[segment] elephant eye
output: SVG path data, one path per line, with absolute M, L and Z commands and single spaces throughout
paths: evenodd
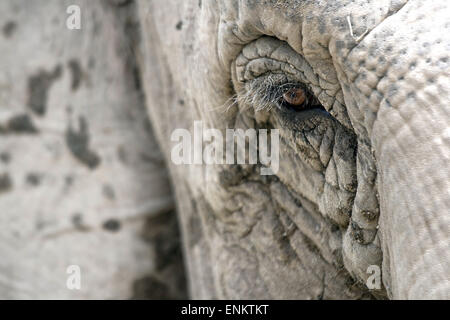
M 317 98 L 320 94 L 324 101 L 334 103 L 335 99 L 327 99 L 327 92 L 320 87 L 318 77 L 306 60 L 286 43 L 280 40 L 269 37 L 262 37 L 245 46 L 232 65 L 232 82 L 237 99 L 243 110 L 251 106 L 257 111 L 268 110 L 301 113 L 306 110 L 315 109 L 326 111 Z
M 305 84 L 295 81 L 282 81 L 276 77 L 270 76 L 257 79 L 246 88 L 246 94 L 243 95 L 244 100 L 252 104 L 256 110 L 269 110 L 273 107 L 281 111 L 300 112 L 312 109 L 320 109 L 325 110 L 316 97 L 312 94 L 310 90 Z
M 281 97 L 278 102 L 279 109 L 287 109 L 298 112 L 306 110 L 313 109 L 317 108 L 324 109 L 314 96 L 310 93 L 308 89 L 303 87 L 299 85 L 295 85 L 290 87 L 282 89 Z
M 283 102 L 288 104 L 294 107 L 301 107 L 304 103 L 306 100 L 306 93 L 300 88 L 292 88 L 288 90 L 282 95 Z

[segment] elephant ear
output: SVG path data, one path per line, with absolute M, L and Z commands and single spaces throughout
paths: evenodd
M 0 21 L 6 22 L 0 45 L 1 58 L 0 91 L 1 116 L 0 121 L 0 251 L 0 299 L 79 299 L 184 298 L 186 294 L 183 284 L 184 273 L 179 245 L 174 205 L 166 169 L 145 110 L 134 49 L 137 44 L 137 22 L 133 4 L 118 8 L 105 1 L 80 1 L 82 24 L 80 30 L 67 30 L 65 18 L 67 6 L 61 1 L 18 1 L 0 2 Z M 81 290 L 74 279 L 78 272 Z

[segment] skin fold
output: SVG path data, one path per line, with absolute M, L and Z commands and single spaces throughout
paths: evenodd
M 142 31 L 140 63 L 148 108 L 157 139 L 162 147 L 174 186 L 191 296 L 195 298 L 274 298 L 329 299 L 389 298 L 398 299 L 450 298 L 449 214 L 450 204 L 450 68 L 449 3 L 443 0 L 429 1 L 255 1 L 171 0 L 157 1 L 139 0 L 138 5 Z M 280 170 L 273 176 L 260 176 L 260 165 L 174 165 L 170 159 L 170 133 L 177 128 L 192 129 L 194 120 L 201 120 L 209 128 L 280 129 Z M 272 93 L 290 82 L 304 86 L 320 104 L 319 108 L 299 112 L 280 108 Z M 369 275 L 368 266 L 381 267 L 382 288 L 370 291 L 365 285 Z

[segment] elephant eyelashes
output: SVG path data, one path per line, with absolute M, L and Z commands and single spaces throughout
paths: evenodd
M 237 100 L 244 105 L 251 105 L 256 111 L 265 110 L 271 110 L 275 107 L 275 110 L 293 112 L 297 113 L 312 109 L 320 109 L 325 111 L 325 109 L 312 92 L 309 85 L 298 80 L 290 78 L 282 73 L 269 73 L 251 80 L 244 83 L 242 89 L 237 90 Z

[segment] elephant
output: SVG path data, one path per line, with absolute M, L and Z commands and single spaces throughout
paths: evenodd
M 1 1 L 0 14 L 2 23 L 0 101 L 0 143 L 0 299 L 34 298 L 269 299 L 450 299 L 450 79 L 450 4 L 444 0 L 187 0 L 13 1 Z M 81 290 L 66 280 L 66 273 L 81 269 Z M 78 11 L 82 18 L 70 21 Z
M 174 186 L 191 295 L 196 298 L 256 299 L 352 299 L 375 298 L 408 299 L 450 299 L 450 210 L 450 66 L 449 1 L 398 0 L 394 1 L 326 1 L 290 0 L 282 1 L 226 0 L 149 1 L 140 0 L 139 10 L 142 32 L 142 71 L 148 111 L 167 163 Z M 178 128 L 192 129 L 194 122 L 200 120 L 207 127 L 224 131 L 228 129 L 279 129 L 279 171 L 272 175 L 260 175 L 263 164 L 176 165 L 171 157 L 171 133 Z M 382 286 L 370 289 L 367 285 L 374 273 L 380 270 Z

